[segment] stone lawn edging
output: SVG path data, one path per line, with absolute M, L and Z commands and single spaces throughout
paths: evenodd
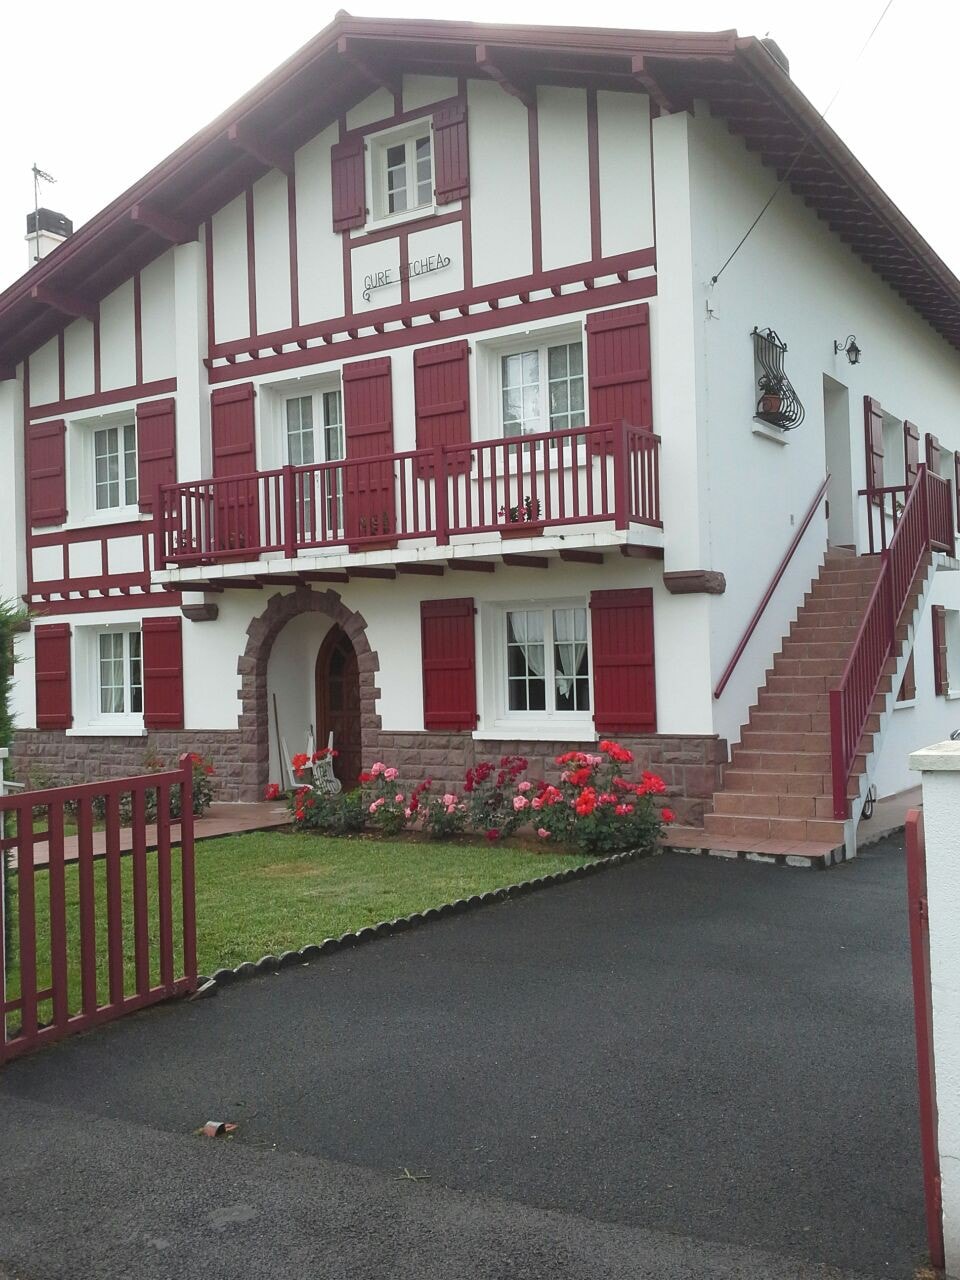
M 238 981 L 310 963 L 322 956 L 396 934 L 445 918 L 580 878 L 658 853 L 633 850 L 607 856 L 567 869 L 447 903 L 389 921 L 384 921 L 325 940 L 319 944 L 308 944 L 298 950 L 287 950 L 278 956 L 266 955 L 255 962 L 246 961 L 235 967 L 217 969 L 211 976 L 198 976 L 198 990 L 231 986 Z

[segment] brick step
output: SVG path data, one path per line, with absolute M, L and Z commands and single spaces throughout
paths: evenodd
M 820 572 L 817 581 L 822 582 L 864 581 L 868 580 L 875 582 L 879 575 L 880 568 L 879 557 L 877 560 L 870 563 L 858 561 L 851 564 L 825 565 Z
M 831 612 L 823 608 L 807 611 L 801 608 L 792 627 L 813 628 L 851 628 L 851 640 L 855 637 L 863 620 L 863 613 L 859 611 L 848 611 L 844 613 Z
M 799 658 L 779 656 L 774 657 L 773 673 L 779 675 L 832 677 L 835 681 L 843 672 L 849 655 L 830 658 Z
M 773 693 L 823 693 L 836 686 L 836 680 L 824 676 L 802 675 L 785 675 L 771 670 L 767 674 L 764 688 Z
M 804 600 L 820 599 L 865 601 L 873 592 L 876 585 L 875 577 L 871 579 L 860 579 L 831 582 L 820 579 L 815 582 L 805 596 Z
M 829 733 L 830 728 L 829 712 L 826 707 L 822 710 L 799 709 L 795 710 L 779 710 L 763 707 L 751 712 L 747 728 L 761 732 L 813 734 Z M 822 696 L 826 702 L 829 696 L 825 694 Z
M 788 635 L 789 640 L 806 640 L 816 643 L 832 642 L 845 644 L 849 651 L 856 637 L 859 627 L 859 623 L 849 623 L 839 626 L 833 626 L 826 622 L 820 623 L 806 619 L 798 620 L 791 625 Z
M 794 750 L 773 751 L 769 750 L 752 750 L 745 746 L 738 746 L 733 749 L 731 756 L 730 769 L 751 772 L 761 772 L 766 771 L 816 773 L 829 777 L 831 769 L 831 757 L 828 749 L 815 752 L 805 752 Z
M 812 818 L 833 820 L 833 803 L 832 794 L 787 794 L 772 792 L 753 792 L 723 791 L 714 796 L 714 814 L 767 817 Z
M 848 658 L 852 648 L 852 640 L 811 639 L 806 636 L 796 637 L 791 636 L 785 639 L 777 656 L 789 657 L 830 658 Z
M 706 834 L 724 837 L 741 837 L 755 839 L 823 841 L 834 841 L 839 844 L 843 839 L 843 824 L 834 820 L 715 814 L 705 815 L 704 828 Z
M 831 620 L 825 625 L 842 625 L 861 621 L 864 609 L 849 599 L 809 598 L 802 603 L 798 611 L 798 618 L 812 621 L 816 616 Z M 862 606 L 867 601 L 860 601 Z
M 740 743 L 733 750 L 784 752 L 812 754 L 830 750 L 830 736 L 828 730 L 817 732 L 782 732 L 774 730 L 755 729 L 750 725 L 742 730 Z
M 825 713 L 829 716 L 830 691 L 810 692 L 773 692 L 766 688 L 759 691 L 757 704 L 750 708 L 751 723 L 756 712 L 774 712 L 790 714 L 812 714 Z M 878 713 L 882 711 L 884 706 L 884 698 L 878 694 L 874 701 L 873 710 Z
M 832 796 L 832 780 L 830 774 L 795 771 L 782 771 L 758 769 L 746 769 L 729 766 L 724 773 L 724 786 L 731 791 L 744 792 L 748 791 L 755 794 L 775 792 L 810 796 L 825 795 Z M 853 778 L 848 788 L 848 795 L 852 798 L 858 794 L 857 779 Z

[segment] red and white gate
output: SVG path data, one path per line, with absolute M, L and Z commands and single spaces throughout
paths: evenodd
M 157 1002 L 193 991 L 197 983 L 192 762 L 183 756 L 179 770 L 0 797 L 0 850 L 15 857 L 8 901 L 0 903 L 6 928 L 0 931 L 0 1064 L 50 1042 Z M 179 797 L 181 817 L 171 818 L 171 798 Z

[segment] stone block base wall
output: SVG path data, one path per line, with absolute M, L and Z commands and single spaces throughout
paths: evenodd
M 258 800 L 262 798 L 262 783 L 255 745 L 246 744 L 239 731 L 153 731 L 141 737 L 66 736 L 61 730 L 20 730 L 15 735 L 9 764 L 10 776 L 35 786 L 67 785 L 137 775 L 145 772 L 145 760 L 156 756 L 167 765 L 175 767 L 180 755 L 186 752 L 197 752 L 213 763 L 215 799 L 219 801 Z
M 468 733 L 412 732 L 387 732 L 370 729 L 363 734 L 365 768 L 378 759 L 398 767 L 406 786 L 429 776 L 434 782 L 434 791 L 441 787 L 460 790 L 467 769 L 482 760 L 496 760 L 505 755 L 520 755 L 529 759 L 531 776 L 557 781 L 560 771 L 554 758 L 569 749 L 591 750 L 580 743 L 572 744 L 509 740 L 477 741 Z M 722 773 L 728 754 L 726 741 L 714 736 L 680 736 L 652 735 L 635 738 L 618 735 L 617 740 L 635 754 L 635 769 L 647 769 L 662 777 L 667 786 L 667 804 L 676 812 L 678 824 L 702 826 L 704 813 L 711 809 L 713 794 L 722 788 Z
M 217 801 L 260 801 L 266 780 L 257 742 L 238 731 L 154 731 L 143 737 L 69 737 L 55 730 L 21 730 L 15 735 L 10 775 L 35 786 L 64 785 L 142 774 L 147 757 L 157 756 L 172 767 L 183 752 L 196 751 L 214 763 Z M 483 760 L 496 760 L 507 754 L 528 757 L 531 776 L 556 781 L 560 772 L 554 758 L 572 747 L 583 750 L 583 744 L 508 740 L 475 741 L 469 733 L 385 732 L 370 724 L 363 730 L 363 755 L 365 767 L 380 759 L 399 768 L 406 787 L 429 776 L 437 788 L 461 789 L 466 769 Z M 727 759 L 727 743 L 715 736 L 652 736 L 617 739 L 634 752 L 638 769 L 648 769 L 660 775 L 667 786 L 667 801 L 681 824 L 700 826 L 716 791 L 722 788 L 722 771 Z

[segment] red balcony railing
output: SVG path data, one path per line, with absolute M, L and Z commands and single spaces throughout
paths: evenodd
M 415 538 L 447 545 L 451 538 L 498 531 L 504 535 L 534 533 L 549 526 L 610 521 L 620 530 L 635 524 L 660 526 L 659 437 L 624 422 L 302 466 L 161 487 L 157 510 L 155 567 L 202 564 L 231 559 L 254 560 L 270 552 L 292 557 L 305 550 L 339 545 L 358 550 Z
M 897 630 L 920 566 L 929 552 L 939 550 L 954 554 L 954 526 L 949 483 L 921 466 L 913 486 L 860 491 L 867 501 L 870 553 L 880 552 L 881 569 L 838 687 L 830 692 L 833 801 L 835 819 L 842 820 L 848 816 L 848 783 L 888 659 L 896 653 Z

